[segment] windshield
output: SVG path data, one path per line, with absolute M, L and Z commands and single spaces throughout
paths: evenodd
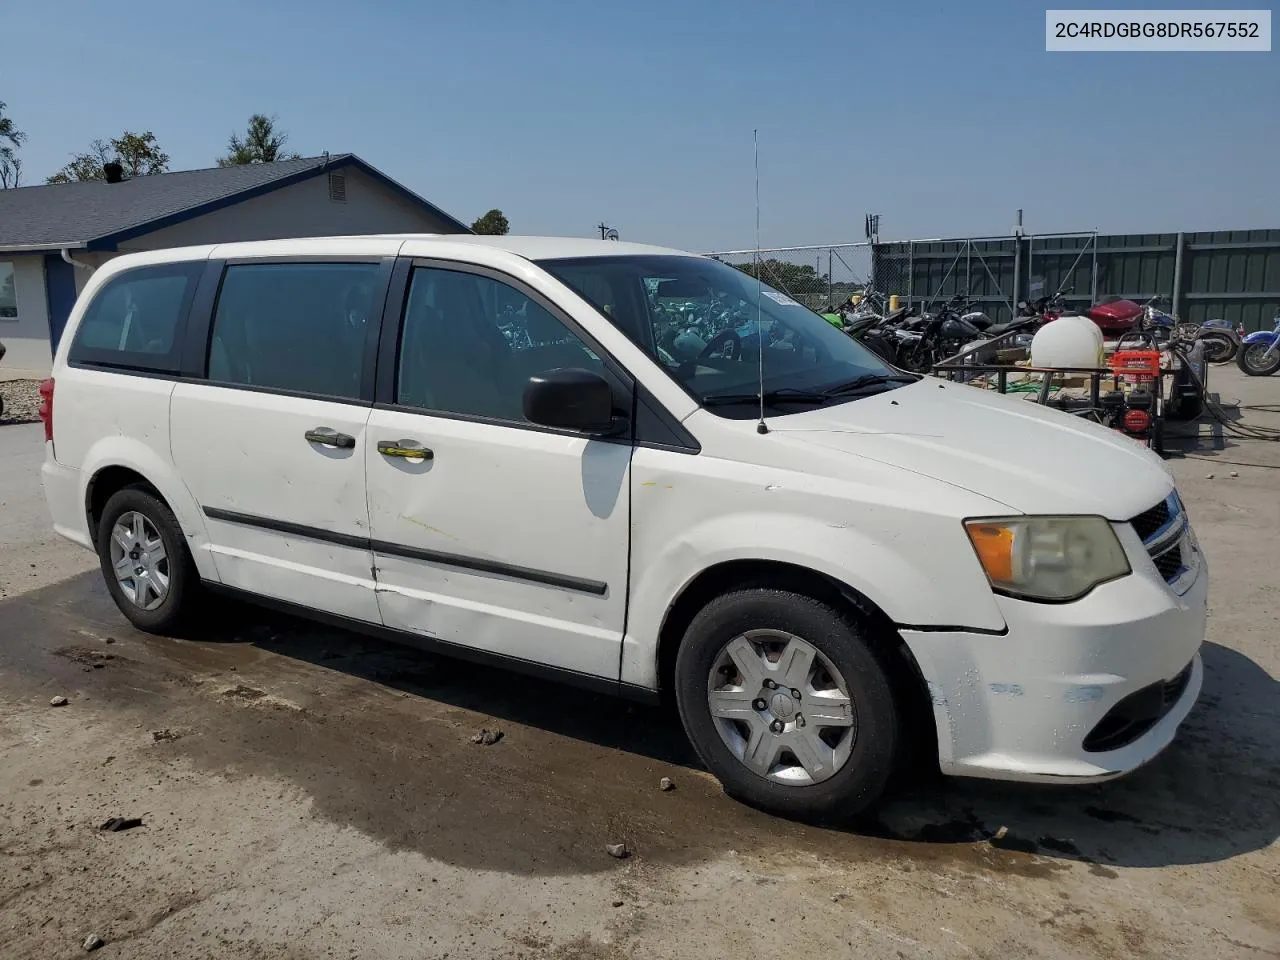
M 539 266 L 573 289 L 652 356 L 698 401 L 714 407 L 717 413 L 732 417 L 752 416 L 750 400 L 759 394 L 759 366 L 763 347 L 763 385 L 767 402 L 777 402 L 772 414 L 795 412 L 800 393 L 811 397 L 858 381 L 866 390 L 815 399 L 835 403 L 901 384 L 875 382 L 880 377 L 901 376 L 862 345 L 804 306 L 745 273 L 718 261 L 690 256 L 640 255 L 539 261 Z

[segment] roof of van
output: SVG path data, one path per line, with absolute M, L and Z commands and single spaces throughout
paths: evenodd
M 314 237 L 226 243 L 187 248 L 191 257 L 262 257 L 341 253 L 348 245 L 352 253 L 391 255 L 408 242 L 455 246 L 460 244 L 483 246 L 508 252 L 530 260 L 618 256 L 656 255 L 695 256 L 685 251 L 651 245 L 585 238 L 520 236 L 484 236 L 465 234 L 380 234 L 333 237 Z M 172 259 L 172 252 L 154 251 L 161 258 Z

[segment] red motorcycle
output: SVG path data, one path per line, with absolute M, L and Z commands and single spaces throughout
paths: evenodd
M 1102 331 L 1106 336 L 1115 337 L 1128 332 L 1138 325 L 1145 313 L 1145 306 L 1127 298 L 1109 297 L 1086 309 L 1085 313 Z

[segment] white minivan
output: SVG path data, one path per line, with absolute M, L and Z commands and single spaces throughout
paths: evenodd
M 227 592 L 470 659 L 645 699 L 671 693 L 697 753 L 733 797 L 800 818 L 852 814 L 877 800 L 906 749 L 905 729 L 936 730 L 936 761 L 945 774 L 1062 783 L 1109 779 L 1147 762 L 1169 743 L 1200 691 L 1208 573 L 1170 474 L 1158 458 L 1121 434 L 1032 403 L 893 369 L 814 313 L 728 264 L 672 250 L 615 242 L 464 235 L 327 238 L 228 244 L 119 256 L 93 274 L 70 317 L 46 385 L 44 488 L 57 532 L 97 552 L 108 588 L 124 615 L 143 631 L 170 632 L 210 593 Z

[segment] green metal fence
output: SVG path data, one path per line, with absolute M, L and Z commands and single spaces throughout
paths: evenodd
M 1280 312 L 1280 229 L 1266 230 L 1127 235 L 1086 233 L 1031 235 L 1016 237 L 919 240 L 874 244 L 871 273 L 876 277 L 899 277 L 895 292 L 913 304 L 930 305 L 962 293 L 978 300 L 995 320 L 1008 319 L 1018 299 L 1061 293 L 1069 303 L 1083 306 L 1110 295 L 1142 301 L 1156 294 L 1165 298 L 1163 308 L 1185 320 L 1196 322 L 1220 318 L 1250 330 L 1270 328 L 1273 317 Z

